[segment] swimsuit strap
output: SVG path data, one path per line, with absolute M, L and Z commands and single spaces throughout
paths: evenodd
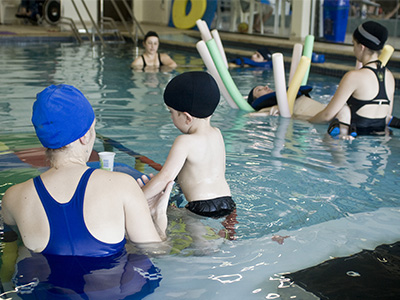
M 147 65 L 145 59 L 143 55 L 141 55 L 143 63 L 143 67 L 144 69 Z
M 391 102 L 388 98 L 386 91 L 385 81 L 385 77 L 386 67 L 382 67 L 380 61 L 374 61 L 367 63 L 375 63 L 379 64 L 377 69 L 369 67 L 370 66 L 364 66 L 363 68 L 371 70 L 375 75 L 377 78 L 379 86 L 379 90 L 377 95 L 371 100 L 371 102 L 377 99 L 381 100 L 382 99 L 386 99 L 383 101 L 387 101 L 388 105 Z
M 159 64 L 160 68 L 163 64 L 161 60 L 161 57 L 159 52 L 158 54 Z
M 376 63 L 378 65 L 378 69 L 381 69 L 382 67 L 382 62 L 379 60 L 374 60 L 376 61 L 371 61 L 365 64 L 363 67 L 369 64 Z
M 34 178 L 34 184 L 38 195 L 46 213 L 50 229 L 50 234 L 48 243 L 42 252 L 48 254 L 67 255 L 90 256 L 106 256 L 118 252 L 124 247 L 125 239 L 118 243 L 105 243 L 95 238 L 89 231 L 85 224 L 83 208 L 86 189 L 89 179 L 95 169 L 89 167 L 81 177 L 74 193 L 69 202 L 63 203 L 57 202 L 50 194 L 45 187 L 40 177 Z

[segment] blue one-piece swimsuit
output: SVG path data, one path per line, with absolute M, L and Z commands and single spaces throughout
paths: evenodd
M 48 244 L 42 253 L 47 254 L 79 256 L 83 256 L 102 257 L 112 255 L 117 253 L 123 249 L 125 244 L 125 239 L 118 243 L 112 244 L 102 242 L 95 238 L 88 230 L 84 221 L 83 208 L 85 192 L 88 181 L 91 175 L 95 169 L 89 168 L 82 176 L 74 194 L 71 200 L 66 203 L 59 203 L 49 194 L 39 176 L 34 179 L 34 185 L 45 210 L 49 222 L 50 230 L 50 236 Z

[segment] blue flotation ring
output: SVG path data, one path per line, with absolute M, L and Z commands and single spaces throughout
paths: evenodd
M 256 62 L 253 60 L 249 58 L 245 57 L 239 57 L 241 58 L 237 58 L 230 61 L 234 63 L 237 65 L 241 66 L 248 65 L 254 67 L 267 68 L 271 68 L 272 66 L 272 61 Z

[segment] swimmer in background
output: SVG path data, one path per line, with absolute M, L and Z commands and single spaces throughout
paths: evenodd
M 267 85 L 263 86 L 260 85 L 253 88 L 249 93 L 247 100 L 250 105 L 257 111 L 249 115 L 257 116 L 260 115 L 266 116 L 273 115 L 279 115 L 279 109 L 278 105 L 275 91 Z M 301 86 L 294 105 L 293 112 L 293 118 L 306 120 L 325 108 L 325 105 L 315 100 L 310 97 L 309 92 L 313 89 L 309 86 Z
M 141 189 L 133 178 L 129 175 L 122 173 L 89 168 L 86 164 L 91 154 L 96 137 L 95 126 L 95 114 L 89 102 L 81 92 L 72 86 L 62 84 L 57 86 L 51 85 L 38 94 L 33 107 L 32 120 L 37 136 L 44 147 L 51 167 L 39 176 L 11 187 L 4 193 L 1 212 L 5 223 L 11 226 L 17 226 L 25 246 L 34 252 L 57 255 L 103 257 L 116 254 L 123 250 L 125 245 L 125 236 L 137 245 L 147 247 L 148 243 L 156 243 L 157 247 L 166 239 L 167 218 L 166 211 L 173 182 L 168 182 L 158 193 L 154 193 L 149 205 Z
M 251 116 L 262 116 L 279 115 L 279 109 L 275 92 L 267 85 L 265 86 L 256 86 L 250 91 L 247 99 L 248 103 L 258 112 L 250 113 Z M 312 90 L 311 86 L 301 86 L 298 93 L 294 104 L 292 117 L 296 119 L 307 120 L 315 115 L 325 109 L 326 105 L 319 102 L 311 98 L 309 94 Z M 337 115 L 338 120 L 346 120 L 348 114 L 346 110 L 341 110 Z M 350 139 L 354 137 L 352 132 L 347 133 L 343 133 L 339 136 L 344 139 Z
M 264 47 L 264 48 L 257 49 L 252 55 L 251 58 L 243 57 L 238 58 L 234 59 L 229 62 L 229 67 L 265 67 L 263 68 L 268 67 L 268 68 L 272 67 L 272 55 L 268 48 Z
M 226 159 L 225 154 L 225 147 L 223 137 L 219 129 L 211 126 L 210 120 L 220 100 L 220 92 L 216 82 L 212 76 L 205 72 L 188 72 L 179 75 L 172 79 L 166 87 L 164 94 L 164 101 L 170 112 L 174 124 L 183 134 L 177 137 L 174 142 L 164 165 L 160 172 L 149 181 L 143 178 L 145 184 L 142 188 L 146 197 L 151 198 L 159 193 L 168 182 L 176 179 L 188 203 L 185 208 L 198 215 L 217 218 L 229 215 L 234 211 L 236 204 L 232 199 L 230 189 L 225 178 Z M 139 178 L 139 184 L 144 185 Z
M 157 33 L 153 31 L 148 31 L 144 38 L 143 44 L 145 51 L 142 55 L 137 57 L 131 64 L 131 68 L 137 70 L 139 69 L 145 71 L 149 71 L 156 70 L 163 67 L 176 68 L 177 65 L 168 54 L 164 53 L 158 53 L 159 45 L 159 37 Z

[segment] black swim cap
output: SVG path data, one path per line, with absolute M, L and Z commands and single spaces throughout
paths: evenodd
M 247 102 L 251 105 L 254 101 L 255 100 L 254 97 L 253 92 L 255 88 L 255 87 L 251 89 L 248 95 Z
M 153 31 L 148 31 L 150 32 L 147 32 L 143 40 L 144 41 L 146 41 L 148 38 L 153 36 L 159 38 L 158 34 L 157 33 Z
M 192 72 L 187 72 L 179 75 L 172 79 L 167 85 L 164 92 L 164 101 L 166 105 L 178 111 L 188 113 L 194 117 L 201 118 L 206 118 L 212 115 L 218 105 L 220 98 L 220 92 L 216 82 L 212 76 L 206 72 L 196 71 Z
M 257 53 L 258 52 L 263 56 L 264 60 L 268 61 L 272 59 L 272 55 L 268 48 L 264 47 L 264 48 L 257 49 Z
M 385 27 L 378 23 L 373 21 L 367 21 L 357 27 L 353 34 L 354 39 L 355 39 L 360 43 L 368 48 L 372 50 L 381 50 L 383 47 L 388 37 L 388 31 Z

